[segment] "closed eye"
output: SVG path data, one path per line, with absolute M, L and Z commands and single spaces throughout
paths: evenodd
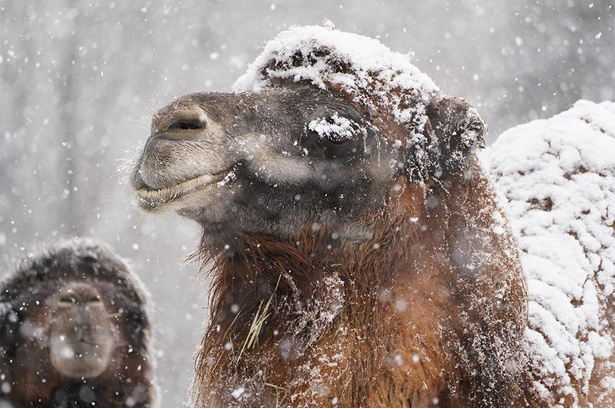
M 68 297 L 63 297 L 59 300 L 58 305 L 61 307 L 68 307 L 73 305 L 76 303 L 76 299 L 73 297 L 66 296 Z

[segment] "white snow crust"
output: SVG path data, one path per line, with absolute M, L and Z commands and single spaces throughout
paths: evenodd
M 233 92 L 251 91 L 256 92 L 272 87 L 276 79 L 290 80 L 296 82 L 305 81 L 326 90 L 337 89 L 342 90 L 367 107 L 374 108 L 385 105 L 394 113 L 396 120 L 401 123 L 414 122 L 424 124 L 424 109 L 438 89 L 431 79 L 410 63 L 410 56 L 393 52 L 377 40 L 359 35 L 317 26 L 291 27 L 282 32 L 274 39 L 267 43 L 263 51 L 249 67 L 247 73 L 240 77 L 233 86 Z M 423 103 L 416 105 L 417 100 Z
M 433 99 L 441 97 L 439 90 L 430 78 L 410 63 L 411 57 L 392 51 L 375 39 L 318 26 L 291 27 L 266 44 L 263 51 L 249 67 L 247 73 L 240 77 L 233 86 L 233 92 L 257 92 L 289 83 L 305 83 L 346 96 L 369 110 L 392 116 L 396 122 L 404 126 L 407 131 L 406 145 L 411 147 L 415 157 L 409 158 L 415 165 L 417 175 L 423 175 L 430 159 L 437 150 L 437 141 L 432 136 L 426 137 L 423 131 L 428 119 L 425 109 Z M 322 132 L 321 136 L 332 130 L 330 124 L 327 129 L 314 122 L 313 127 Z
M 428 121 L 427 108 L 432 102 L 437 102 L 445 97 L 431 79 L 412 64 L 410 55 L 394 52 L 375 39 L 335 30 L 331 27 L 305 26 L 288 29 L 266 44 L 262 52 L 248 68 L 247 72 L 237 80 L 233 87 L 233 92 L 257 92 L 296 83 L 310 84 L 350 99 L 366 108 L 369 112 L 386 121 L 390 117 L 407 131 L 405 140 L 395 140 L 410 153 L 406 159 L 408 163 L 407 169 L 410 180 L 424 180 L 439 170 L 440 142 L 434 132 L 426 132 L 425 126 Z M 480 144 L 482 135 L 470 131 L 465 133 L 460 149 Z M 468 121 L 479 118 L 470 114 Z M 324 128 L 311 124 L 324 132 Z M 456 157 L 456 153 L 451 152 L 451 157 Z
M 360 127 L 359 125 L 347 118 L 341 117 L 336 113 L 329 118 L 319 118 L 310 122 L 307 128 L 315 132 L 322 138 L 339 141 L 343 141 L 347 139 L 351 139 Z
M 508 130 L 480 157 L 503 197 L 503 205 L 507 210 L 521 249 L 523 268 L 527 276 L 529 324 L 526 334 L 527 347 L 539 380 L 535 386 L 547 396 L 554 386 L 578 403 L 579 397 L 571 385 L 582 384 L 583 394 L 588 393 L 590 376 L 598 359 L 609 359 L 613 352 L 613 339 L 607 317 L 613 314 L 615 271 L 615 103 L 605 102 L 599 104 L 581 100 L 567 111 L 546 120 L 535 121 Z M 601 382 L 603 386 L 612 388 L 615 383 L 613 368 L 606 362 L 606 375 Z

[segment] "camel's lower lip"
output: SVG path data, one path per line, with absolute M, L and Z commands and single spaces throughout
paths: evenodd
M 156 189 L 152 189 L 145 187 L 135 191 L 139 200 L 139 205 L 146 210 L 152 210 L 164 205 L 175 201 L 198 190 L 202 189 L 222 180 L 226 177 L 226 173 L 211 175 L 202 175 L 188 180 L 173 186 Z

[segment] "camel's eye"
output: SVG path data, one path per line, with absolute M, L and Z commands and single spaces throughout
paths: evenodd
M 60 298 L 58 305 L 64 307 L 66 307 L 74 305 L 76 302 L 77 301 L 75 297 L 67 295 Z
M 87 299 L 87 303 L 94 304 L 92 303 L 97 304 L 101 303 L 101 300 L 99 296 L 97 295 L 93 295 Z
M 198 119 L 193 119 L 195 120 L 189 119 L 191 120 L 180 120 L 173 123 L 166 129 L 169 130 L 199 130 L 205 128 L 205 122 Z
M 355 139 L 360 132 L 360 126 L 352 120 L 334 113 L 331 117 L 313 119 L 308 125 L 308 129 L 318 134 L 322 138 L 335 143 L 343 143 Z

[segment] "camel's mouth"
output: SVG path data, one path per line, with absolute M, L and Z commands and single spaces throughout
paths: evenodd
M 136 193 L 141 207 L 146 210 L 152 211 L 162 206 L 176 201 L 195 192 L 211 186 L 226 179 L 228 171 L 212 175 L 202 175 L 185 181 L 173 186 L 156 189 L 147 188 L 147 186 L 137 189 Z
M 64 358 L 77 359 L 88 359 L 93 358 L 100 359 L 100 358 L 104 352 L 105 341 L 98 342 L 95 340 L 75 340 L 72 342 L 68 342 L 69 346 L 72 350 L 73 356 L 67 356 Z

